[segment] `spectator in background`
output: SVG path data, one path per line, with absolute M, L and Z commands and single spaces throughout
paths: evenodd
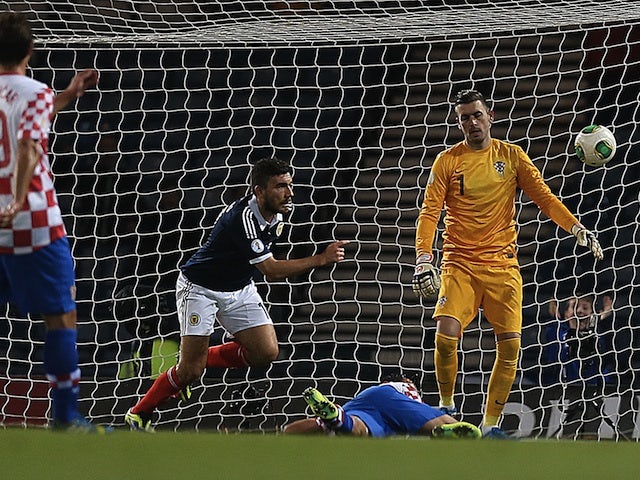
M 140 376 L 144 378 L 156 378 L 167 369 L 177 363 L 179 348 L 179 325 L 175 305 L 175 296 L 171 293 L 159 294 L 149 285 L 143 283 L 135 286 L 131 284 L 124 285 L 115 292 L 112 307 L 112 312 L 116 320 L 122 324 L 132 339 L 132 343 L 128 358 L 119 365 L 118 378 L 122 379 Z
M 559 384 L 562 377 L 561 375 L 562 371 L 560 357 L 560 344 L 558 340 L 561 334 L 561 330 L 566 326 L 564 311 L 570 312 L 571 316 L 577 299 L 573 297 L 559 304 L 557 300 L 553 299 L 549 300 L 548 309 L 549 316 L 545 318 L 542 322 L 544 326 L 544 335 L 541 366 L 542 368 L 542 385 L 546 386 Z
M 562 371 L 563 399 L 563 417 L 562 424 L 563 436 L 582 437 L 597 434 L 600 422 L 603 418 L 602 401 L 605 385 L 612 383 L 613 379 L 612 375 L 614 359 L 610 321 L 613 306 L 611 295 L 602 296 L 602 306 L 599 312 L 595 312 L 595 295 L 587 294 L 568 299 L 561 308 L 563 319 L 558 330 L 557 344 Z
M 580 295 L 568 303 L 563 312 L 564 322 L 560 329 L 559 338 L 561 347 L 560 356 L 562 363 L 562 377 L 564 381 L 569 382 L 581 380 L 593 385 L 606 383 L 609 376 L 610 369 L 612 346 L 611 339 L 605 330 L 605 322 L 611 318 L 612 306 L 611 296 L 603 296 L 603 307 L 598 313 L 594 312 L 595 304 L 595 295 Z
M 554 299 L 550 299 L 548 303 L 548 310 L 549 318 L 559 319 L 558 305 L 558 301 Z

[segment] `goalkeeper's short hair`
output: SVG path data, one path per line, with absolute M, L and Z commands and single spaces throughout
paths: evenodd
M 491 110 L 489 103 L 482 93 L 476 90 L 470 89 L 462 90 L 457 93 L 453 103 L 454 103 L 454 106 L 472 103 L 476 101 L 480 101 L 484 105 L 487 110 Z

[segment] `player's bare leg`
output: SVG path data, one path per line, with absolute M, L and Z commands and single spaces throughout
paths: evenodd
M 353 426 L 351 431 L 351 435 L 358 436 L 369 436 L 369 431 L 366 425 L 359 417 L 355 416 L 351 416 L 353 422 Z
M 279 353 L 278 341 L 273 325 L 269 324 L 265 324 L 240 331 L 234 334 L 235 340 L 245 348 L 245 358 L 248 365 L 255 367 L 266 366 L 276 359 Z
M 164 372 L 157 378 L 141 400 L 125 414 L 125 422 L 134 430 L 149 432 L 153 432 L 152 418 L 155 408 L 170 398 L 178 395 L 181 390 L 189 385 L 203 374 L 206 366 L 209 341 L 209 336 L 183 336 L 181 340 L 180 357 L 177 365 Z
M 322 426 L 322 421 L 315 418 L 309 418 L 295 421 L 283 428 L 283 433 L 288 434 L 311 434 L 326 433 L 331 428 Z M 362 420 L 361 420 L 356 416 L 351 416 L 353 427 L 349 434 L 353 436 L 369 436 L 369 430 Z
M 298 420 L 286 425 L 282 428 L 282 432 L 286 434 L 317 434 L 325 432 L 318 424 L 315 418 L 306 418 L 304 419 Z
M 175 368 L 177 379 L 181 386 L 189 385 L 202 376 L 207 365 L 207 356 L 210 338 L 209 336 L 198 336 L 193 335 L 181 337 L 180 348 L 180 355 L 179 360 Z
M 209 347 L 210 336 L 181 336 L 180 357 L 177 365 L 171 368 L 158 377 L 142 399 L 131 409 L 126 413 L 125 420 L 134 430 L 152 431 L 151 418 L 156 407 L 171 397 L 176 397 L 180 391 L 201 377 L 207 367 L 228 368 L 247 366 L 266 366 L 277 357 L 279 351 L 275 331 L 272 325 L 262 325 L 234 333 L 234 341 L 213 347 Z

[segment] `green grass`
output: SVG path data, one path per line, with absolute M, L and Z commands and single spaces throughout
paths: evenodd
M 282 435 L 157 432 L 151 435 L 119 430 L 107 436 L 56 433 L 40 429 L 10 429 L 0 430 L 0 463 L 2 467 L 2 479 L 118 479 L 153 480 L 174 479 L 311 479 L 382 479 L 386 480 L 423 479 L 506 479 L 515 480 L 538 479 L 584 479 L 615 480 L 640 478 L 640 446 L 636 443 L 549 441 L 434 440 L 426 438 L 391 438 L 383 439 L 313 436 L 286 436 Z

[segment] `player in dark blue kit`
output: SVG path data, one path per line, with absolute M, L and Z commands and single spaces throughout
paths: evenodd
M 314 414 L 315 418 L 302 419 L 291 423 L 284 428 L 284 433 L 293 434 L 326 432 L 324 433 L 340 433 L 361 436 L 384 437 L 394 435 L 429 435 L 442 438 L 480 438 L 482 435 L 479 428 L 467 422 L 458 421 L 438 408 L 433 407 L 422 402 L 421 396 L 413 381 L 402 375 L 396 375 L 385 378 L 382 383 L 364 390 L 342 406 L 334 404 L 315 388 L 307 388 L 302 395 Z
M 252 193 L 228 206 L 218 217 L 206 242 L 181 268 L 176 289 L 177 310 L 181 332 L 180 358 L 178 364 L 159 376 L 146 394 L 125 416 L 125 421 L 133 430 L 152 431 L 152 415 L 155 408 L 170 397 L 174 397 L 202 375 L 206 368 L 232 368 L 252 366 L 257 367 L 269 365 L 279 354 L 278 342 L 273 324 L 253 281 L 253 276 L 257 268 L 269 280 L 279 280 L 343 260 L 346 241 L 336 241 L 330 244 L 323 253 L 298 259 L 276 260 L 271 251 L 272 244 L 279 239 L 283 231 L 283 215 L 291 212 L 293 195 L 291 166 L 286 162 L 273 158 L 259 160 L 253 167 L 251 174 Z M 233 341 L 210 347 L 209 341 L 216 319 L 232 337 Z

